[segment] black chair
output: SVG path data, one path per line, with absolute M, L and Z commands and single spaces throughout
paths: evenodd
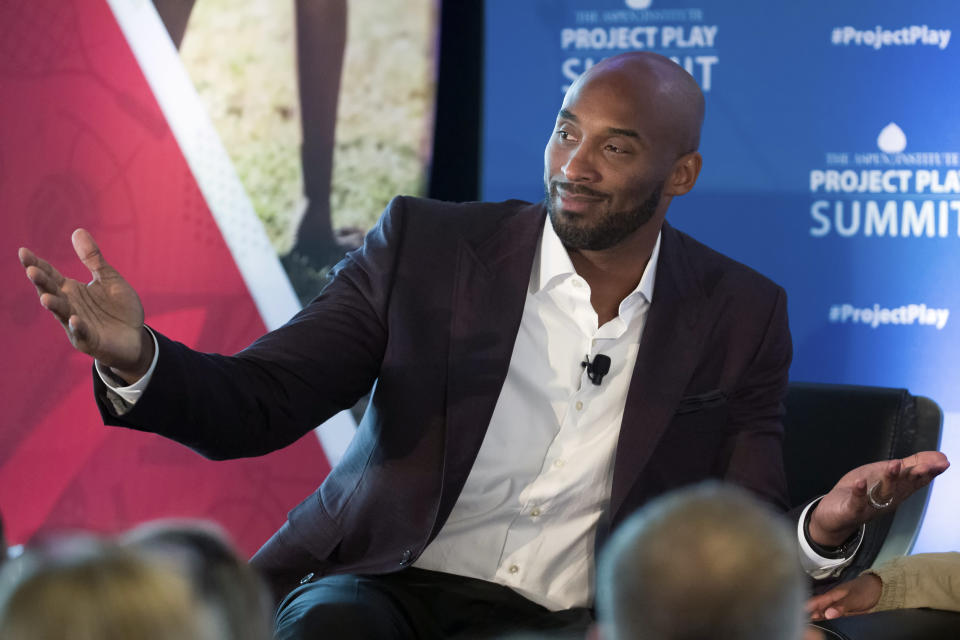
M 905 609 L 885 611 L 818 622 L 813 625 L 823 630 L 826 640 L 955 640 L 960 637 L 960 613 L 956 612 L 927 609 Z
M 912 395 L 905 389 L 833 384 L 790 383 L 786 402 L 784 455 L 791 506 L 797 506 L 826 493 L 848 471 L 858 466 L 879 460 L 905 457 L 919 451 L 939 449 L 943 412 L 930 398 Z M 818 623 L 825 630 L 847 640 L 863 640 L 960 638 L 960 614 L 914 609 L 870 614 Z M 867 526 L 863 542 L 855 560 L 844 572 L 842 578 L 848 579 L 893 557 L 910 553 L 916 539 L 930 493 L 928 487 L 915 493 L 894 512 L 874 520 Z

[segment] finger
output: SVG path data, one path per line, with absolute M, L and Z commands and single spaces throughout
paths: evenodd
M 109 265 L 104 258 L 91 234 L 83 229 L 76 229 L 72 235 L 72 241 L 74 249 L 77 255 L 86 267 L 94 274 L 96 274 Z
M 861 502 L 865 502 L 867 493 L 867 479 L 861 478 L 855 482 L 851 490 L 851 497 L 857 501 Z
M 915 490 L 927 485 L 936 477 L 945 471 L 950 466 L 944 457 L 941 459 L 936 459 L 932 461 L 922 463 L 910 468 L 904 479 L 904 483 Z
M 810 598 L 805 604 L 804 609 L 806 613 L 813 615 L 823 608 L 823 596 L 819 596 Z
M 58 296 L 48 293 L 43 293 L 40 297 L 41 305 L 55 315 L 61 323 L 66 323 L 71 315 L 71 308 L 68 301 L 63 297 Z
M 933 469 L 928 469 L 915 475 L 912 475 L 902 483 L 908 491 L 913 492 L 930 484 L 942 471 Z
M 892 485 L 907 472 L 908 467 L 899 459 L 894 459 L 887 462 L 885 470 L 880 479 L 880 495 L 883 496 L 889 495 L 889 491 Z
M 20 247 L 18 250 L 18 257 L 23 267 L 27 267 L 35 263 L 37 259 L 36 255 L 26 247 Z
M 876 515 L 876 510 L 872 508 L 871 503 L 869 499 L 870 491 L 874 485 L 868 483 L 867 478 L 861 478 L 852 487 L 847 501 L 848 507 L 847 517 L 849 521 L 848 524 L 853 527 L 858 527 Z
M 900 459 L 895 459 L 887 462 L 886 466 L 882 475 L 878 482 L 879 486 L 875 487 L 871 484 L 872 495 L 881 502 L 883 502 L 894 493 L 898 480 L 907 474 L 907 468 Z
M 946 457 L 942 452 L 934 450 L 918 452 L 901 460 L 905 466 L 910 467 L 925 465 L 938 465 L 947 461 Z
M 903 461 L 899 459 L 895 459 L 888 462 L 884 475 L 884 479 L 894 479 L 898 477 L 902 471 L 910 467 Z
M 813 619 L 824 619 L 828 610 L 838 611 L 842 608 L 840 604 L 849 594 L 849 590 L 846 583 L 833 588 L 826 592 L 812 597 L 808 600 L 805 609 L 810 614 Z
M 828 607 L 824 613 L 824 617 L 829 620 L 837 618 L 842 616 L 844 612 L 843 608 L 838 606 L 839 607 Z
M 48 292 L 45 284 L 47 280 L 46 275 L 34 265 L 30 265 L 25 272 L 27 277 L 34 286 L 39 297 Z
M 58 282 L 47 272 L 43 270 L 37 265 L 32 265 L 26 269 L 26 274 L 29 280 L 33 283 L 37 290 L 38 294 L 46 293 L 59 294 L 59 289 Z
M 848 583 L 844 583 L 818 595 L 813 596 L 807 600 L 807 610 L 814 608 L 823 609 L 839 601 L 846 597 L 849 593 Z
M 82 352 L 91 354 L 96 345 L 92 343 L 93 334 L 86 323 L 76 315 L 72 315 L 69 319 L 68 324 L 68 330 L 76 348 Z
M 924 475 L 937 476 L 946 471 L 950 464 L 945 455 L 941 457 L 919 463 L 908 468 L 909 475 L 914 477 Z
M 32 257 L 31 264 L 26 267 L 26 274 L 36 286 L 37 284 L 37 277 L 42 274 L 44 281 L 47 282 L 46 287 L 47 290 L 54 291 L 63 285 L 65 279 L 63 275 L 52 265 L 46 261 L 34 255 Z
M 824 610 L 832 604 L 836 600 L 829 592 L 825 594 L 811 598 L 805 605 L 805 611 L 812 617 L 822 617 Z
M 911 468 L 905 478 L 906 479 L 912 481 L 925 480 L 929 481 L 930 480 L 941 472 L 937 469 L 929 465 L 919 465 L 916 467 Z

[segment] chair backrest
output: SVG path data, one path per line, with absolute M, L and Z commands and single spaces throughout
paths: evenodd
M 853 468 L 874 461 L 904 457 L 923 450 L 933 450 L 939 447 L 942 424 L 942 412 L 935 402 L 925 397 L 912 395 L 905 389 L 865 386 L 790 382 L 786 401 L 784 457 L 791 506 L 797 506 L 829 491 L 842 476 Z M 869 525 L 857 559 L 847 571 L 852 575 L 891 557 L 908 553 L 916 538 L 929 495 L 928 487 L 915 493 L 893 513 L 874 520 Z

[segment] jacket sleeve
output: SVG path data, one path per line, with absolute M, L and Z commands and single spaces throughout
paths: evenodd
M 347 255 L 335 269 L 330 282 L 318 297 L 282 327 L 268 333 L 234 356 L 197 352 L 158 333 L 159 356 L 154 375 L 139 401 L 121 416 L 107 398 L 105 386 L 94 373 L 95 396 L 105 423 L 157 433 L 187 445 L 208 458 L 219 459 L 261 455 L 288 445 L 337 412 L 350 407 L 369 390 L 377 379 L 388 335 L 386 319 L 397 252 L 404 230 L 403 198 L 393 199 L 361 248 Z
M 876 569 L 865 572 L 877 575 L 882 580 L 882 591 L 880 599 L 872 611 L 909 608 L 929 608 L 956 611 L 960 611 L 960 553 L 955 552 L 920 554 L 895 558 Z
M 785 510 L 788 506 L 786 479 L 783 463 L 783 430 L 784 400 L 787 390 L 788 372 L 792 356 L 792 344 L 788 325 L 786 295 L 778 286 L 764 334 L 752 358 L 734 389 L 730 392 L 728 417 L 733 435 L 728 444 L 728 464 L 724 479 L 749 488 L 765 500 Z

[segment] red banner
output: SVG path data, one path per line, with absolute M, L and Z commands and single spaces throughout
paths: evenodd
M 206 201 L 125 38 L 106 1 L 8 0 L 0 4 L 0 196 L 3 208 L 0 252 L 7 257 L 1 273 L 0 333 L 5 344 L 2 383 L 3 420 L 0 429 L 0 504 L 11 543 L 23 543 L 39 531 L 77 528 L 113 532 L 159 516 L 210 517 L 226 527 L 245 551 L 252 552 L 283 522 L 286 512 L 316 487 L 330 470 L 317 438 L 307 437 L 282 451 L 253 460 L 209 462 L 188 449 L 155 436 L 102 426 L 92 398 L 90 359 L 73 351 L 58 324 L 40 305 L 14 256 L 19 245 L 25 245 L 81 281 L 90 278 L 72 252 L 70 233 L 79 226 L 91 230 L 106 257 L 139 291 L 151 326 L 200 350 L 227 353 L 238 351 L 267 329 Z

